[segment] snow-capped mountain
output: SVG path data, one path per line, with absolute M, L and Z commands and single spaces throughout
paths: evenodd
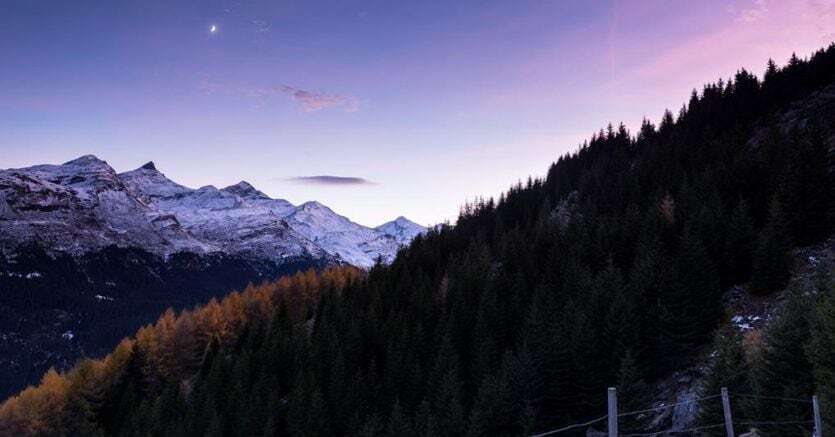
M 411 221 L 403 216 L 400 216 L 392 221 L 383 224 L 375 228 L 375 230 L 386 235 L 392 236 L 400 245 L 407 245 L 418 235 L 426 232 L 426 228 Z
M 155 253 L 168 253 L 180 251 L 204 252 L 216 249 L 211 244 L 198 240 L 180 226 L 176 218 L 163 214 L 135 198 L 116 173 L 108 164 L 90 154 L 61 165 L 42 165 L 26 168 L 0 171 L 0 247 L 14 247 L 22 243 L 36 241 L 53 250 L 75 254 L 111 245 L 141 247 Z
M 107 163 L 90 154 L 61 165 L 44 165 L 0 171 L 0 248 L 9 249 L 21 244 L 34 241 L 52 250 L 79 254 L 108 246 L 137 247 L 165 256 L 182 251 L 200 253 L 220 252 L 280 262 L 288 258 L 306 257 L 318 259 L 327 258 L 363 267 L 371 266 L 377 259 L 392 260 L 398 249 L 426 229 L 402 217 L 376 228 L 363 227 L 316 201 L 296 206 L 283 199 L 272 199 L 245 181 L 220 189 L 210 186 L 193 189 L 176 183 L 165 176 L 150 162 L 135 170 L 117 174 Z

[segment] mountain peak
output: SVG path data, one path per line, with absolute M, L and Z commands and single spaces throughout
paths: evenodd
M 330 208 L 323 204 L 319 202 L 314 200 L 315 201 L 309 201 L 302 203 L 304 204 L 299 205 L 299 209 L 310 212 L 311 211 L 315 211 L 326 210 L 330 211 Z
M 156 171 L 157 169 L 153 161 L 150 161 L 140 167 L 140 169 L 151 170 L 152 170 Z
M 402 244 L 406 244 L 416 236 L 426 231 L 426 227 L 420 225 L 403 216 L 399 216 L 395 219 L 385 223 L 375 228 L 377 231 L 395 238 Z
M 411 228 L 426 228 L 418 224 L 407 218 L 403 216 L 399 216 L 391 221 L 387 222 L 382 225 L 378 226 L 378 229 L 394 225 L 398 226 L 402 228 L 408 227 Z
M 88 154 L 75 159 L 66 162 L 61 165 L 68 166 L 78 166 L 101 165 L 107 165 L 106 161 L 100 159 L 94 155 Z
M 253 190 L 255 189 L 253 185 L 252 186 L 249 182 L 241 180 L 243 181 L 238 182 L 237 184 L 231 185 L 226 188 L 232 188 L 246 190 Z
M 225 187 L 220 191 L 231 193 L 243 198 L 260 198 L 267 199 L 270 197 L 258 190 L 256 188 L 246 181 L 241 181 L 236 184 Z

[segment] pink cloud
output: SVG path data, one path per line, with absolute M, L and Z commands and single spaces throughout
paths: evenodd
M 751 6 L 743 8 L 736 18 L 737 22 L 752 23 L 761 20 L 769 11 L 767 3 L 767 0 L 754 0 Z
M 279 90 L 292 96 L 292 98 L 298 102 L 305 112 L 312 112 L 327 108 L 336 107 L 340 107 L 349 112 L 354 112 L 359 109 L 357 99 L 352 96 L 336 95 L 309 91 L 286 85 L 281 85 Z
M 346 112 L 354 112 L 359 110 L 359 102 L 356 97 L 349 95 L 334 94 L 308 90 L 284 84 L 275 86 L 258 87 L 239 85 L 233 85 L 205 80 L 199 83 L 197 87 L 200 92 L 209 95 L 219 93 L 229 93 L 243 96 L 252 100 L 256 108 L 264 107 L 271 100 L 278 97 L 288 96 L 295 101 L 304 112 L 314 112 L 331 108 L 340 108 Z

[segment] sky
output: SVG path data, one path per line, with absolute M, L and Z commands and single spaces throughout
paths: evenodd
M 769 57 L 783 65 L 794 51 L 802 58 L 835 40 L 835 0 L 680 0 L 538 1 L 508 0 L 406 1 L 302 0 L 118 1 L 1 0 L 0 5 L 0 168 L 14 168 L 43 163 L 58 163 L 92 153 L 124 172 L 152 160 L 165 175 L 186 186 L 227 186 L 244 179 L 268 194 L 297 204 L 316 199 L 358 223 L 374 226 L 402 215 L 424 225 L 454 220 L 464 201 L 497 196 L 521 178 L 544 175 L 549 164 L 607 124 L 623 122 L 634 132 L 644 117 L 657 122 L 666 107 L 675 110 L 705 83 L 732 76 L 741 66 L 760 75 Z

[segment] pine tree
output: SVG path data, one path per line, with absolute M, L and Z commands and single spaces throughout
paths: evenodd
M 91 436 L 104 435 L 97 422 L 96 417 L 102 405 L 102 388 L 97 386 L 95 371 L 93 361 L 85 360 L 80 363 L 71 376 L 69 389 L 67 393 L 65 422 L 62 426 L 71 434 L 89 435 Z
M 793 233 L 795 242 L 803 247 L 828 236 L 832 229 L 833 186 L 833 165 L 832 154 L 824 135 L 818 127 L 812 127 L 805 131 L 794 131 L 791 135 L 791 143 L 794 147 L 790 155 L 788 167 L 783 178 L 779 193 L 780 200 L 784 207 L 789 227 Z
M 359 437 L 375 437 L 379 435 L 383 432 L 384 428 L 381 418 L 375 414 L 370 417 L 363 426 L 359 433 Z
M 762 294 L 778 290 L 784 287 L 790 278 L 791 260 L 789 252 L 792 246 L 790 232 L 782 203 L 775 197 L 771 202 L 768 222 L 760 234 L 753 267 L 751 286 L 752 291 Z
M 528 347 L 523 345 L 519 351 L 514 353 L 509 352 L 505 354 L 502 368 L 509 381 L 512 402 L 517 410 L 516 427 L 525 435 L 533 434 L 538 429 L 538 408 L 541 404 L 541 399 L 543 391 L 542 384 L 531 353 L 528 351 Z
M 208 428 L 205 435 L 207 437 L 225 437 L 225 427 L 223 422 L 223 418 L 219 415 L 216 414 L 211 417 Z
M 751 387 L 748 375 L 750 371 L 742 344 L 742 336 L 731 327 L 718 332 L 714 343 L 716 350 L 713 356 L 708 375 L 701 387 L 698 396 L 704 398 L 713 397 L 699 403 L 698 423 L 702 426 L 708 426 L 723 422 L 724 416 L 721 399 L 716 397 L 724 386 L 732 394 L 751 394 Z M 734 411 L 734 418 L 741 421 L 745 418 L 744 411 L 736 402 L 746 398 L 736 397 L 732 400 Z M 704 431 L 707 435 L 724 436 L 725 430 L 711 428 Z
M 431 407 L 428 400 L 423 400 L 419 406 L 415 419 L 415 430 L 417 435 L 421 437 L 431 437 L 435 426 L 436 421 L 431 411 Z
M 820 399 L 821 414 L 824 425 L 824 436 L 835 430 L 835 355 L 831 352 L 835 350 L 835 288 L 831 279 L 827 278 L 827 283 L 821 284 L 821 296 L 816 306 L 811 330 L 812 334 L 811 340 L 807 346 L 806 351 L 812 363 L 814 371 L 816 392 Z
M 650 398 L 651 394 L 649 385 L 645 382 L 644 377 L 631 351 L 627 349 L 621 361 L 618 377 L 617 390 L 618 395 L 619 409 L 623 411 L 636 411 L 645 408 Z M 638 430 L 643 429 L 640 417 L 634 416 L 629 416 L 620 419 L 620 427 L 625 433 L 629 430 Z
M 179 386 L 175 383 L 171 383 L 166 386 L 163 392 L 155 401 L 150 412 L 150 423 L 152 432 L 157 435 L 168 435 L 177 423 L 181 416 L 182 412 L 182 402 L 179 391 Z
M 474 436 L 513 435 L 518 433 L 518 423 L 516 419 L 519 415 L 518 409 L 519 405 L 514 401 L 513 392 L 508 374 L 508 360 L 506 357 L 504 366 L 493 374 L 485 377 L 479 390 L 470 416 L 467 436 Z
M 725 251 L 721 265 L 723 272 L 722 276 L 731 284 L 739 284 L 745 281 L 750 277 L 756 240 L 756 233 L 747 203 L 743 198 L 737 204 L 731 213 L 728 228 L 728 238 L 725 245 Z
M 812 315 L 809 301 L 797 290 L 791 290 L 781 315 L 766 331 L 762 351 L 755 365 L 753 386 L 756 395 L 763 396 L 802 399 L 810 399 L 814 391 L 813 367 L 806 353 L 806 345 L 810 337 L 810 320 Z M 811 410 L 807 404 L 763 398 L 754 404 L 752 410 L 759 417 L 779 418 L 784 421 L 803 421 L 811 419 Z M 800 428 L 789 426 L 780 428 L 781 432 L 787 434 L 798 432 Z
M 721 315 L 721 294 L 717 271 L 700 240 L 694 233 L 686 228 L 679 248 L 674 282 L 670 286 L 661 303 L 664 308 L 661 314 L 661 329 L 665 344 L 676 354 L 686 353 L 691 348 L 704 342 L 709 332 Z
M 397 436 L 408 437 L 415 437 L 415 432 L 411 424 L 405 415 L 399 401 L 396 401 L 391 412 L 386 430 L 387 435 L 393 437 Z
M 480 294 L 479 305 L 473 337 L 473 360 L 471 372 L 472 385 L 477 386 L 479 381 L 486 377 L 496 370 L 501 360 L 496 338 L 504 338 L 504 333 L 499 331 L 503 328 L 500 322 L 498 298 L 495 286 L 490 286 Z
M 556 293 L 549 292 L 548 286 L 544 284 L 538 287 L 530 307 L 530 313 L 527 319 L 522 341 L 525 355 L 531 366 L 531 370 L 539 381 L 537 391 L 529 395 L 535 403 L 530 406 L 539 411 L 548 411 L 559 416 L 542 425 L 548 425 L 571 417 L 565 406 L 573 401 L 566 396 L 569 391 L 573 367 L 573 356 L 569 341 L 570 331 L 563 316 L 569 312 L 557 304 Z
M 330 422 L 323 396 L 321 392 L 317 388 L 313 393 L 310 398 L 309 408 L 306 426 L 305 427 L 305 434 L 315 437 L 324 437 L 332 435 L 330 428 Z
M 301 371 L 297 376 L 295 385 L 290 398 L 290 404 L 288 410 L 287 425 L 288 431 L 290 435 L 299 436 L 305 434 L 307 427 L 310 408 L 310 398 L 311 394 L 307 386 L 309 385 L 305 380 L 306 376 Z
M 447 333 L 439 350 L 434 371 L 436 378 L 432 389 L 431 408 L 431 421 L 426 430 L 432 435 L 447 436 L 463 435 L 465 429 L 465 423 L 463 399 L 463 385 L 460 379 L 460 366 L 457 354 L 452 343 L 451 336 Z

